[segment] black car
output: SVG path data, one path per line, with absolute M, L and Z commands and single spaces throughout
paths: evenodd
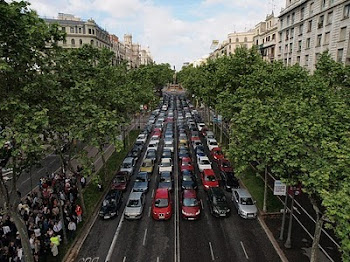
M 193 173 L 187 170 L 186 170 L 182 172 L 181 177 L 181 189 L 192 189 L 197 190 L 198 186 L 196 179 L 196 178 L 193 174 Z
M 136 161 L 140 156 L 141 154 L 141 152 L 140 148 L 136 147 L 135 147 L 128 153 L 127 157 L 131 157 L 135 158 Z
M 99 212 L 99 216 L 104 219 L 109 219 L 118 215 L 118 211 L 122 203 L 123 194 L 122 191 L 116 190 L 110 190 L 105 197 L 105 198 L 102 203 L 102 205 Z
M 239 180 L 235 177 L 233 172 L 221 172 L 220 175 L 221 175 L 221 179 L 223 187 L 227 190 L 225 191 L 232 191 L 233 188 L 238 188 L 240 187 L 239 182 Z
M 188 150 L 184 149 L 180 149 L 179 153 L 178 154 L 179 159 L 183 158 L 184 157 L 190 157 L 190 154 Z
M 156 160 L 157 156 L 157 150 L 153 149 L 149 149 L 147 152 L 146 156 L 145 158 L 147 159 L 151 159 Z
M 135 149 L 139 149 L 141 152 L 144 146 L 144 143 L 140 141 L 136 141 L 133 148 Z
M 172 158 L 172 153 L 170 149 L 164 149 L 162 154 L 162 158 Z
M 221 188 L 217 187 L 210 187 L 208 191 L 208 202 L 211 214 L 216 217 L 225 217 L 229 216 L 230 212 L 231 211 L 229 206 L 228 205 L 224 191 Z

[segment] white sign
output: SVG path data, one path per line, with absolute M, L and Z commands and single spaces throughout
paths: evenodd
M 287 190 L 286 184 L 282 183 L 281 180 L 275 180 L 274 185 L 274 195 L 281 195 L 285 196 L 286 194 L 286 188 Z

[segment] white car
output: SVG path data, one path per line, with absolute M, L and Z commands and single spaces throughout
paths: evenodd
M 148 144 L 147 152 L 149 149 L 153 149 L 157 150 L 158 148 L 158 142 L 156 141 L 150 141 L 149 146 Z
M 137 141 L 141 141 L 139 142 L 145 143 L 147 139 L 147 135 L 145 134 L 139 134 L 136 140 Z
M 213 148 L 219 147 L 219 146 L 216 140 L 214 139 L 208 139 L 207 141 L 207 145 L 210 152 Z
M 200 172 L 203 172 L 204 169 L 212 169 L 212 167 L 211 162 L 207 156 L 203 156 L 199 157 L 197 162 L 198 164 L 198 168 Z
M 215 139 L 214 133 L 211 131 L 207 131 L 206 134 L 206 136 L 205 136 L 207 140 L 211 139 Z
M 127 219 L 140 219 L 142 216 L 143 211 L 145 202 L 145 197 L 143 193 L 141 192 L 133 192 L 131 193 L 130 193 L 128 201 L 125 208 L 124 217 Z
M 174 150 L 173 141 L 169 140 L 164 142 L 164 146 L 163 150 L 165 149 L 169 149 L 172 153 Z
M 172 172 L 172 159 L 170 158 L 163 158 L 162 157 L 161 162 L 159 166 L 159 172 L 166 172 L 164 171 Z
M 160 139 L 159 136 L 155 135 L 153 135 L 150 140 L 150 142 L 155 141 L 159 144 Z
M 205 124 L 203 123 L 198 123 L 197 126 L 198 130 L 201 131 L 202 131 L 202 130 L 205 126 Z

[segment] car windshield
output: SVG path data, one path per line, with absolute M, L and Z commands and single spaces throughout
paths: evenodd
M 193 181 L 192 177 L 187 175 L 185 177 L 184 175 L 182 179 L 184 180 L 182 181 Z
M 169 177 L 161 177 L 160 180 L 160 182 L 171 182 L 171 178 Z
M 137 207 L 141 206 L 141 204 L 139 199 L 130 199 L 127 205 L 127 207 Z
M 146 182 L 146 181 L 145 177 L 142 177 L 138 176 L 137 178 L 136 176 L 135 182 Z
M 240 203 L 243 205 L 252 205 L 254 204 L 252 198 L 248 197 L 243 197 L 240 199 Z
M 223 152 L 219 150 L 215 152 L 217 153 L 215 154 L 222 155 L 223 153 Z
M 199 203 L 197 199 L 195 198 L 184 198 L 183 202 L 183 206 L 190 207 L 198 206 L 198 202 Z
M 155 202 L 155 207 L 160 207 L 158 208 L 167 207 L 168 205 L 168 199 L 156 199 Z
M 210 175 L 208 176 L 207 177 L 206 175 L 205 180 L 208 181 L 214 182 L 216 180 L 215 177 L 216 176 Z
M 152 163 L 150 162 L 143 162 L 142 165 L 142 167 L 151 167 L 152 165 Z
M 225 196 L 216 196 L 213 198 L 213 202 L 215 205 L 226 204 L 226 200 Z
M 132 167 L 131 163 L 123 163 L 123 168 L 131 168 Z
M 217 145 L 217 142 L 210 142 L 210 145 Z
M 119 176 L 121 177 L 116 177 L 115 180 L 116 183 L 121 183 L 126 182 L 126 180 L 124 176 Z
M 107 206 L 111 203 L 110 202 L 108 199 L 103 201 L 103 206 Z
M 223 162 L 222 165 L 225 169 L 226 168 L 231 167 L 230 163 L 228 162 Z
M 200 164 L 205 165 L 210 164 L 209 160 L 202 160 L 201 159 Z
M 171 162 L 162 162 L 161 166 L 162 165 L 164 167 L 170 167 L 171 166 Z

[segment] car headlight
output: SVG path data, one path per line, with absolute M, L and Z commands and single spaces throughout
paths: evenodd
M 230 212 L 230 209 L 229 208 L 225 211 Z
M 206 188 L 210 188 L 208 187 L 210 186 L 205 184 L 204 187 Z
M 196 215 L 199 215 L 200 214 L 200 210 L 199 209 L 196 213 Z
M 213 210 L 215 213 L 219 213 L 219 210 L 216 208 L 215 208 Z

